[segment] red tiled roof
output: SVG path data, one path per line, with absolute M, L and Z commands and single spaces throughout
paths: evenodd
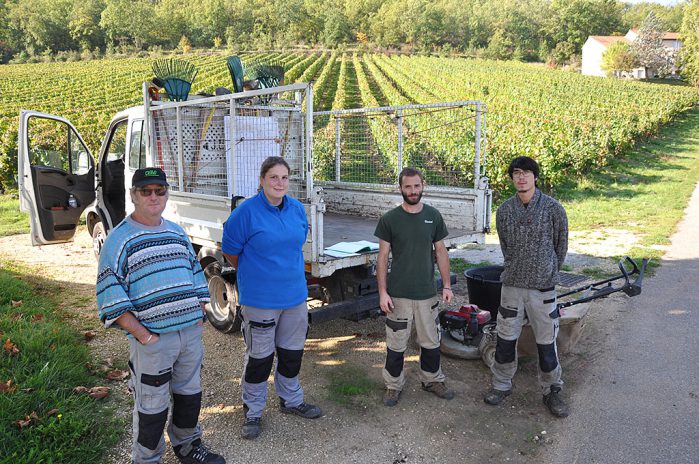
M 626 37 L 622 36 L 589 36 L 593 39 L 605 46 L 608 46 L 615 42 L 619 42 L 632 43 Z
M 679 35 L 681 35 L 677 32 L 664 32 L 662 38 L 664 40 L 679 40 Z M 633 28 L 629 31 L 632 31 L 637 34 L 639 33 L 639 29 L 635 28 Z

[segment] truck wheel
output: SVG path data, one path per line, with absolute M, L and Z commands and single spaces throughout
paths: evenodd
M 236 332 L 240 330 L 242 321 L 239 314 L 240 307 L 238 303 L 238 296 L 236 286 L 221 276 L 221 264 L 217 261 L 207 265 L 204 272 L 208 282 L 208 287 L 211 298 L 211 303 L 206 305 L 206 310 L 209 322 L 218 330 L 224 333 Z
M 96 258 L 99 259 L 99 258 L 106 236 L 105 230 L 102 222 L 97 222 L 94 226 L 92 231 L 93 247 L 93 251 Z

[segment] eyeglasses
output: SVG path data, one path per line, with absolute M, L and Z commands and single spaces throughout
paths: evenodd
M 532 173 L 534 172 L 527 170 L 514 170 L 512 174 L 513 179 L 514 178 L 517 177 L 524 178 L 522 177 L 527 177 L 534 174 Z
M 140 194 L 143 197 L 149 197 L 154 193 L 158 196 L 160 197 L 165 196 L 168 190 L 168 188 L 164 186 L 160 186 L 162 187 L 150 188 L 140 188 L 136 189 Z

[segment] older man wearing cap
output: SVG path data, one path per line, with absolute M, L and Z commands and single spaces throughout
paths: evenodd
M 99 317 L 107 328 L 114 324 L 127 332 L 130 345 L 129 366 L 132 374 L 129 386 L 134 395 L 132 459 L 134 463 L 159 463 L 165 452 L 164 430 L 168 417 L 169 406 L 172 402 L 172 416 L 167 431 L 176 456 L 183 463 L 225 464 L 224 458 L 208 450 L 202 443 L 202 429 L 198 421 L 202 396 L 200 372 L 203 358 L 202 325 L 205 318 L 204 306 L 209 299 L 207 284 L 189 239 L 180 226 L 161 217 L 168 199 L 168 183 L 164 172 L 158 168 L 144 168 L 134 172 L 130 194 L 135 210 L 112 230 L 105 242 L 100 255 L 96 288 Z

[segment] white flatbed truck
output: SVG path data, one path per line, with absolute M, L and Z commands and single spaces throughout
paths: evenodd
M 72 240 L 83 213 L 97 255 L 106 236 L 133 209 L 128 192 L 134 170 L 148 166 L 163 167 L 172 186 L 164 217 L 182 226 L 190 238 L 208 278 L 212 301 L 208 308 L 209 319 L 217 329 L 227 332 L 239 329 L 235 273 L 220 251 L 223 226 L 233 208 L 257 191 L 260 162 L 269 155 L 283 156 L 292 167 L 289 194 L 305 205 L 310 228 L 304 251 L 310 293 L 325 303 L 309 315 L 313 324 L 340 317 L 357 320 L 369 315 L 379 307 L 375 275 L 376 250 L 344 254 L 327 249 L 340 242 L 379 241 L 372 235 L 379 216 L 403 201 L 397 187 L 398 171 L 408 165 L 416 165 L 428 174 L 423 200 L 441 210 L 450 234 L 444 241 L 449 248 L 468 243 L 483 243 L 490 221 L 491 196 L 485 171 L 485 107 L 479 102 L 466 102 L 313 112 L 313 93 L 311 84 L 299 84 L 211 97 L 191 96 L 183 102 L 153 101 L 144 82 L 144 105 L 121 110 L 110 122 L 97 157 L 93 157 L 75 127 L 62 117 L 24 110 L 20 114 L 18 163 L 21 210 L 29 212 L 33 245 L 44 245 Z

